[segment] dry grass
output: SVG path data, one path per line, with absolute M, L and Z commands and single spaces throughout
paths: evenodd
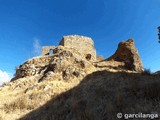
M 2 90 L 0 92 L 0 101 L 1 99 L 0 106 L 0 116 L 1 116 L 0 120 L 14 120 L 19 118 L 23 115 L 43 105 L 49 100 L 70 89 L 77 85 L 79 82 L 79 80 L 78 79 L 74 79 L 68 82 L 66 81 L 60 81 L 55 78 L 51 78 L 42 82 L 38 83 L 38 78 L 41 78 L 39 77 L 30 77 L 26 78 L 23 78 L 8 84 L 9 85 L 4 86 Z M 23 87 L 23 83 L 25 80 L 25 84 Z M 27 89 L 27 93 L 26 91 Z
M 47 119 L 56 120 L 68 120 L 72 119 L 85 120 L 113 120 L 117 119 L 115 115 L 119 112 L 126 113 L 136 113 L 140 112 L 147 113 L 156 112 L 160 112 L 160 100 L 159 102 L 160 94 L 155 91 L 160 91 L 160 76 L 153 76 L 143 75 L 135 73 L 115 73 L 104 71 L 100 71 L 91 74 L 84 78 L 79 85 L 64 93 L 57 96 L 53 98 L 43 106 L 30 113 L 20 120 L 49 120 Z
M 57 56 L 62 55 L 63 59 L 62 64 L 59 64 L 53 61 L 48 65 L 48 62 L 46 63 L 47 67 L 45 72 L 36 76 L 22 78 L 6 84 L 5 86 L 0 89 L 0 120 L 14 120 L 18 119 L 23 120 L 113 120 L 117 119 L 116 115 L 118 112 L 125 113 L 132 113 L 145 112 L 143 113 L 160 112 L 160 92 L 156 92 L 160 90 L 160 75 L 152 75 L 150 71 L 146 69 L 142 74 L 126 70 L 124 62 L 108 61 L 103 61 L 92 63 L 82 58 L 78 52 L 72 50 L 73 54 L 69 52 L 63 50 L 54 55 Z M 27 62 L 31 63 L 36 60 L 31 59 Z M 80 76 L 73 74 L 77 70 Z M 38 57 L 34 59 L 45 59 L 42 57 Z M 39 61 L 34 63 L 39 66 Z M 67 53 L 70 57 L 66 57 Z M 47 56 L 49 60 L 51 56 Z M 69 79 L 63 79 L 67 77 Z M 69 73 L 66 71 L 69 70 Z
M 116 113 L 120 112 L 125 113 L 132 113 L 143 112 L 147 113 L 154 112 L 160 112 L 160 95 L 158 91 L 160 90 L 160 76 L 156 75 L 150 75 L 134 73 L 116 72 L 101 71 L 97 71 L 86 76 L 83 80 L 77 79 L 73 79 L 69 81 L 60 81 L 56 79 L 51 78 L 38 83 L 38 79 L 33 77 L 25 79 L 20 79 L 16 81 L 10 85 L 4 87 L 0 92 L 0 96 L 2 107 L 0 107 L 0 115 L 2 120 L 14 120 L 18 119 L 23 116 L 22 120 L 49 120 L 47 119 L 56 120 L 69 120 L 73 119 L 84 120 L 116 120 Z M 21 82 L 22 84 L 24 80 L 26 83 L 24 87 L 23 85 L 19 88 L 15 89 Z M 32 88 L 25 93 L 26 89 L 31 87 Z M 31 85 L 35 85 L 33 89 Z

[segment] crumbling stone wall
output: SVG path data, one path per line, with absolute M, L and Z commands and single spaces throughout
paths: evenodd
M 53 46 L 43 46 L 42 49 L 42 56 L 47 55 L 49 55 L 50 50 L 52 50 L 53 53 L 55 51 L 53 50 L 57 47 Z
M 133 39 L 129 39 L 126 41 L 120 42 L 118 46 L 118 48 L 114 54 L 106 60 L 113 60 L 121 62 L 124 62 L 125 63 L 125 67 L 126 69 L 138 72 L 143 72 L 144 70 L 142 62 L 137 49 L 134 44 L 134 40 Z
M 64 36 L 62 40 L 60 41 L 59 45 L 60 45 L 74 49 L 78 51 L 82 56 L 83 57 L 87 59 L 87 60 L 94 61 L 96 60 L 96 51 L 94 47 L 94 43 L 92 39 L 88 37 L 81 36 L 75 35 L 71 36 Z M 90 57 L 90 58 L 88 57 L 89 55 Z
M 55 53 L 52 55 L 39 56 L 28 60 L 18 67 L 17 66 L 15 77 L 10 81 L 13 81 L 20 78 L 33 76 L 37 75 L 42 78 L 40 80 L 40 81 L 49 76 L 53 78 L 58 75 L 60 79 L 62 79 L 61 78 L 65 80 L 76 77 L 83 77 L 91 71 L 94 71 L 95 69 L 95 68 L 92 63 L 87 60 L 80 55 L 79 52 L 74 52 L 69 48 L 67 48 L 63 46 L 59 46 L 55 48 Z

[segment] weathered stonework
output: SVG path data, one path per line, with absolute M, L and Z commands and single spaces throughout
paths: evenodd
M 112 60 L 116 61 L 123 62 L 125 63 L 125 67 L 126 69 L 138 72 L 143 72 L 144 70 L 142 62 L 140 56 L 139 57 L 138 51 L 134 44 L 134 40 L 132 39 L 128 39 L 130 40 L 124 41 L 119 43 L 118 48 L 114 54 L 106 60 Z
M 80 53 L 69 48 L 67 48 L 63 46 L 59 46 L 57 47 L 56 47 L 53 55 L 49 55 L 39 56 L 28 60 L 21 65 L 16 69 L 16 73 L 14 78 L 11 80 L 13 81 L 17 79 L 25 77 L 33 76 L 37 75 L 42 77 L 41 78 L 40 81 L 49 76 L 53 78 L 56 76 L 54 75 L 59 75 L 60 78 L 62 75 L 62 79 L 64 79 L 64 80 L 76 77 L 81 77 L 86 75 L 88 71 L 85 69 L 90 69 L 90 71 L 94 70 L 95 67 L 93 66 L 91 62 L 86 59 L 82 57 Z
M 96 70 L 106 70 L 110 69 L 119 70 L 127 70 L 139 72 L 143 72 L 143 66 L 142 62 L 138 53 L 138 51 L 134 45 L 134 41 L 131 39 L 119 43 L 118 48 L 114 55 L 113 55 L 106 60 L 103 60 L 103 58 L 98 60 L 98 63 L 96 60 L 96 51 L 94 47 L 94 43 L 92 39 L 91 38 L 82 36 L 75 35 L 73 36 L 64 36 L 57 47 L 53 46 L 44 46 L 42 49 L 42 56 L 39 56 L 28 60 L 17 68 L 16 71 L 15 78 L 12 79 L 12 81 L 17 80 L 15 79 L 31 76 L 35 76 L 37 75 L 41 77 L 40 81 L 45 79 L 48 77 L 52 79 L 57 77 L 58 75 L 61 78 L 66 80 L 71 79 L 75 77 L 83 77 L 89 73 L 90 73 Z
M 53 46 L 43 46 L 42 49 L 42 56 L 47 55 L 49 55 L 51 49 L 52 53 L 53 53 L 55 48 L 57 47 Z
M 71 35 L 73 36 L 64 36 L 62 40 L 60 41 L 59 45 L 60 45 L 73 49 L 77 50 L 82 56 L 83 57 L 87 59 L 87 60 L 94 61 L 96 60 L 96 51 L 94 47 L 94 43 L 92 39 L 88 37 L 81 36 L 75 35 Z M 90 57 L 90 58 L 88 57 L 89 55 Z

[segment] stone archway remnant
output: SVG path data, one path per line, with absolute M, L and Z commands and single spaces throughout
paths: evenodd
M 42 56 L 49 55 L 50 55 L 50 51 L 52 50 L 54 54 L 54 49 L 57 47 L 53 46 L 43 46 L 42 49 Z

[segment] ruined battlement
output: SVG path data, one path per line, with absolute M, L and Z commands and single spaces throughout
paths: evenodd
M 53 54 L 54 53 L 54 49 L 57 47 L 53 46 L 43 46 L 42 49 L 42 56 L 49 55 L 49 54 Z
M 94 61 L 96 60 L 96 51 L 94 47 L 94 43 L 92 39 L 88 37 L 76 35 L 71 35 L 67 36 L 63 36 L 62 40 L 60 41 L 59 45 L 69 48 L 73 49 L 79 52 L 82 56 L 83 57 L 87 59 L 87 60 Z M 47 55 L 51 54 L 49 53 L 54 53 L 54 49 L 57 47 L 54 46 L 46 46 L 42 47 L 42 56 Z

